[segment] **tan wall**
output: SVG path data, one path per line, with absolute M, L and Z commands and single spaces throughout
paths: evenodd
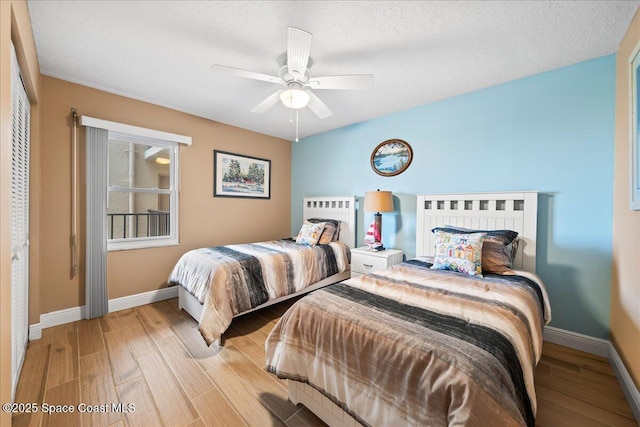
M 159 107 L 51 78 L 41 78 L 26 1 L 0 1 L 0 402 L 11 401 L 11 260 L 10 235 L 11 111 L 10 50 L 11 41 L 15 45 L 27 92 L 32 103 L 31 118 L 30 277 L 30 324 L 37 323 L 42 313 L 84 305 L 83 255 L 80 259 L 80 276 L 70 279 L 70 146 L 71 130 L 70 107 L 78 108 L 80 114 L 192 136 L 194 145 L 181 149 L 180 234 L 181 245 L 175 247 L 110 253 L 108 258 L 109 298 L 116 298 L 165 287 L 168 273 L 179 256 L 186 250 L 200 246 L 276 238 L 288 235 L 290 228 L 290 187 L 291 151 L 290 142 L 240 129 Z M 272 160 L 272 200 L 213 199 L 213 149 L 219 149 Z M 81 184 L 79 221 L 84 221 L 84 188 Z M 0 425 L 11 425 L 10 414 L 0 413 Z M 84 235 L 80 226 L 79 244 L 82 252 Z M 80 173 L 85 172 L 81 160 Z
M 180 246 L 112 252 L 108 256 L 108 294 L 111 299 L 163 288 L 174 264 L 185 251 L 196 247 L 281 238 L 290 234 L 290 197 L 291 145 L 288 141 L 229 126 L 183 113 L 49 77 L 42 76 L 42 126 L 43 130 L 42 161 L 41 238 L 41 313 L 84 305 L 83 255 L 84 241 L 83 226 L 79 229 L 80 263 L 80 277 L 70 278 L 71 259 L 69 243 L 70 233 L 70 112 L 72 107 L 77 109 L 79 114 L 107 120 L 191 136 L 194 140 L 192 146 L 180 148 Z M 270 200 L 213 198 L 213 149 L 223 150 L 272 160 L 272 187 Z M 81 187 L 79 220 L 84 222 L 84 187 Z M 80 182 L 84 173 L 84 150 L 80 149 Z M 80 131 L 80 140 L 83 147 L 84 132 Z
M 26 1 L 0 1 L 0 402 L 9 402 L 11 395 L 11 250 L 11 227 L 10 223 L 11 181 L 11 60 L 10 45 L 14 44 L 29 98 L 32 104 L 31 117 L 31 168 L 36 170 L 31 177 L 31 236 L 30 257 L 37 260 L 39 247 L 38 223 L 39 168 L 39 110 L 38 106 L 40 81 L 39 66 Z M 32 264 L 30 271 L 30 319 L 35 318 L 38 310 L 39 293 L 37 292 L 39 272 L 37 262 Z M 0 411 L 0 426 L 11 426 L 11 415 Z
M 621 44 L 617 54 L 616 101 L 616 123 L 614 169 L 613 238 L 613 264 L 611 294 L 611 339 L 632 377 L 636 386 L 640 388 L 640 211 L 633 211 L 629 209 L 630 193 L 630 164 L 629 141 L 630 130 L 629 109 L 629 57 L 640 41 L 640 14 L 636 14 Z

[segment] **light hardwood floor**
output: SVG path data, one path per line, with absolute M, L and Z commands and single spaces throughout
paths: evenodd
M 103 318 L 76 322 L 43 330 L 42 339 L 30 342 L 16 394 L 16 402 L 73 406 L 75 412 L 16 414 L 13 418 L 13 426 L 293 426 L 323 426 L 322 422 L 303 407 L 297 407 L 287 400 L 286 384 L 264 370 L 264 340 L 274 324 L 292 302 L 287 302 L 235 319 L 227 334 L 224 348 L 207 348 L 197 329 L 195 321 L 177 307 L 174 299 L 109 314 Z M 536 387 L 538 395 L 537 426 L 638 426 L 606 359 L 545 342 L 542 359 L 536 372 Z M 95 405 L 96 412 L 77 411 L 79 403 Z M 111 403 L 123 403 L 128 412 L 114 412 Z M 99 412 L 100 405 L 108 405 L 109 412 Z

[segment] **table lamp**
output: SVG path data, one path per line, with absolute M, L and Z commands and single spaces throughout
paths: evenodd
M 390 212 L 394 211 L 394 207 L 392 193 L 391 191 L 380 191 L 379 189 L 376 191 L 365 192 L 364 211 L 369 212 L 375 212 L 374 219 L 367 232 L 364 241 L 372 250 L 384 250 L 384 247 L 382 243 L 382 217 L 381 212 Z

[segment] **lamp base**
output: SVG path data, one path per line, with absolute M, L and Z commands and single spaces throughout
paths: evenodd
M 374 215 L 374 219 L 370 226 L 365 236 L 364 242 L 369 248 L 369 250 L 376 251 L 381 251 L 385 250 L 385 249 L 381 241 L 382 216 L 379 212 Z
M 372 250 L 377 251 L 381 251 L 385 250 L 385 249 L 381 241 L 382 240 L 381 236 L 382 230 L 382 216 L 380 212 L 378 212 L 374 214 L 374 219 L 375 227 L 378 231 L 375 244 L 373 246 Z

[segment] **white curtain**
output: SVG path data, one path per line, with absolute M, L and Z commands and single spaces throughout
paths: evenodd
M 107 181 L 108 131 L 104 129 L 86 127 L 86 267 L 85 318 L 90 319 L 100 317 L 108 314 L 107 274 L 106 270 L 107 254 L 107 224 L 106 220 L 107 206 Z

